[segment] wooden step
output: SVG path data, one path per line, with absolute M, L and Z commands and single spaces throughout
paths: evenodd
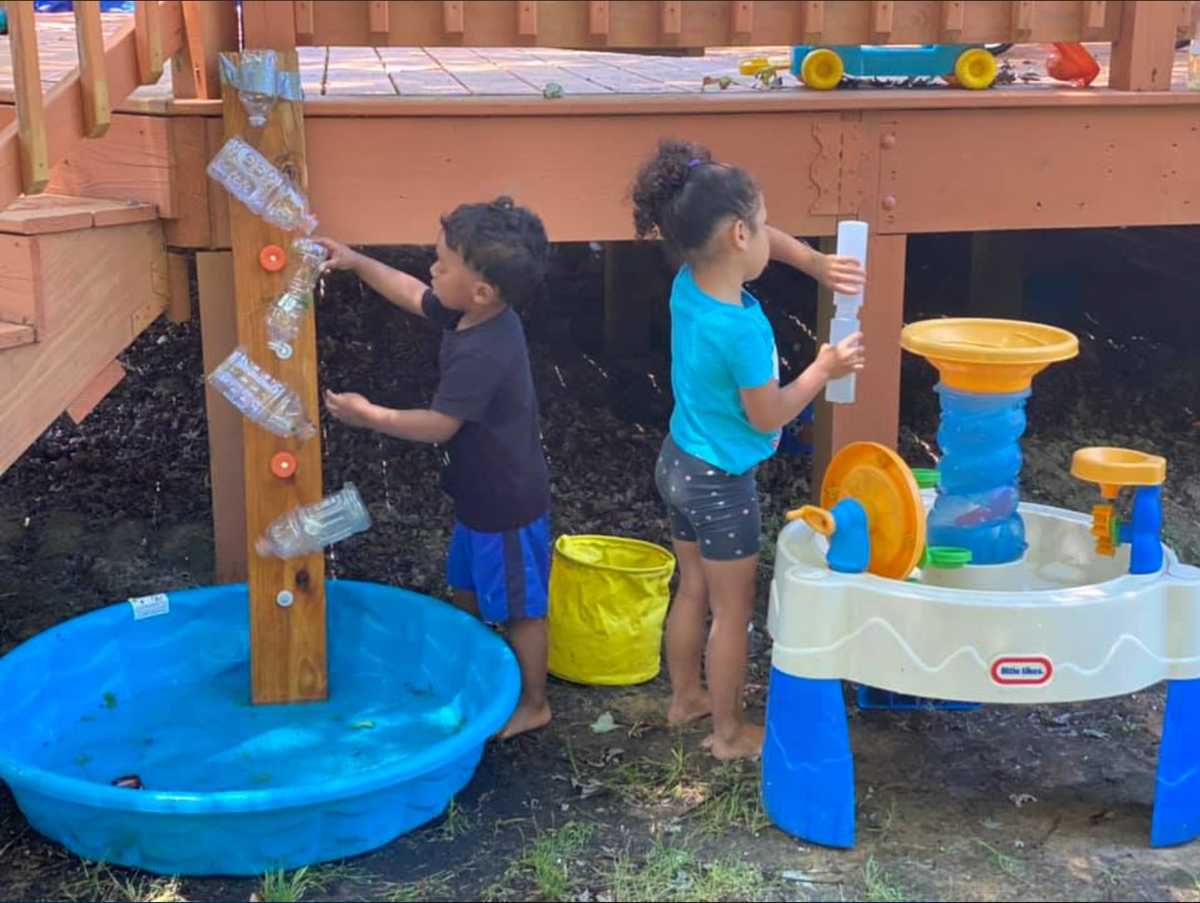
M 23 324 L 0 322 L 0 350 L 18 347 L 34 343 L 36 339 L 36 330 L 31 326 Z
M 19 235 L 42 235 L 123 225 L 154 220 L 158 215 L 154 205 L 132 201 L 126 202 L 102 199 L 82 198 L 60 195 L 37 195 L 19 199 L 0 213 L 0 233 Z

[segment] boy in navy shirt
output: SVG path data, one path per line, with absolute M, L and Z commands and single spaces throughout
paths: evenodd
M 547 650 L 546 626 L 550 554 L 548 470 L 541 443 L 538 407 L 522 324 L 513 309 L 536 290 L 544 277 L 549 245 L 538 216 L 503 197 L 492 202 L 460 206 L 442 219 L 431 286 L 331 240 L 321 240 L 331 253 L 326 269 L 350 269 L 398 308 L 424 318 L 442 330 L 437 391 L 428 410 L 396 410 L 374 405 L 359 394 L 325 392 L 326 406 L 337 420 L 406 440 L 442 444 L 450 454 L 442 485 L 455 502 L 456 524 L 449 552 L 447 579 L 455 594 L 455 604 L 487 622 L 503 625 L 520 665 L 523 686 L 517 709 L 499 736 L 505 739 L 546 725 L 552 717 L 545 693 Z

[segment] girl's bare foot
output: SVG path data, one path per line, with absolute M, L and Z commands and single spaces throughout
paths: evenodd
M 671 725 L 682 725 L 705 717 L 711 714 L 712 708 L 711 699 L 707 691 L 700 691 L 696 694 L 685 697 L 673 696 L 667 714 L 667 722 Z
M 551 709 L 546 701 L 538 705 L 521 702 L 516 709 L 506 725 L 496 736 L 502 740 L 511 739 L 521 734 L 539 729 L 549 724 L 552 718 Z
M 723 740 L 714 733 L 709 735 L 702 743 L 702 747 L 709 750 L 715 758 L 721 761 L 730 761 L 761 756 L 765 733 L 764 727 L 747 723 L 740 726 L 736 734 L 728 740 Z

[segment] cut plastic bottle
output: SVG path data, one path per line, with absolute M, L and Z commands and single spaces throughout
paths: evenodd
M 371 528 L 371 517 L 353 483 L 346 483 L 342 490 L 314 504 L 293 509 L 275 520 L 255 545 L 260 556 L 287 559 L 309 554 Z
M 324 246 L 309 239 L 297 239 L 292 244 L 289 257 L 290 273 L 286 289 L 267 314 L 268 346 L 278 359 L 285 360 L 293 356 L 292 344 L 299 333 L 306 313 L 313 303 L 314 292 L 321 275 L 321 266 L 328 258 L 328 252 Z
M 863 302 L 863 293 L 853 295 L 834 294 L 835 314 L 830 323 L 829 345 L 834 346 L 860 330 L 859 310 Z M 857 221 L 843 221 L 838 226 L 836 254 L 856 258 L 865 268 L 867 256 L 868 223 Z M 856 395 L 856 378 L 854 373 L 840 379 L 831 381 L 826 386 L 825 400 L 834 403 L 854 403 Z
M 245 416 L 273 434 L 286 438 L 295 438 L 302 442 L 316 436 L 316 426 L 304 416 L 303 405 L 299 395 L 285 384 L 261 369 L 251 360 L 245 348 L 239 345 L 208 377 L 209 384 L 219 392 Z
M 306 196 L 287 178 L 256 150 L 236 136 L 228 140 L 207 168 L 208 174 L 222 185 L 257 216 L 286 231 L 312 234 L 318 224 L 317 218 L 310 212 Z

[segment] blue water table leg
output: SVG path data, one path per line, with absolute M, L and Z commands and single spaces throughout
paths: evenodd
M 771 820 L 786 833 L 828 847 L 851 848 L 855 842 L 855 792 L 852 755 L 841 680 L 835 679 L 810 679 L 793 676 L 772 667 L 768 699 L 763 760 L 762 796 L 764 809 Z
M 1158 847 L 1178 845 L 1200 837 L 1200 679 L 1168 681 L 1167 703 L 1164 716 L 1162 741 L 1160 745 L 1151 834 L 1151 846 Z

